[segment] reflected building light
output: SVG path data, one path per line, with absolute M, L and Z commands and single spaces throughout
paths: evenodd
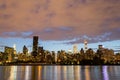
M 58 78 L 57 72 L 58 74 L 57 69 L 57 68 L 58 67 L 54 66 L 54 80 L 57 80 Z
M 44 66 L 43 73 L 43 78 L 46 79 L 47 70 L 47 66 Z
M 38 75 L 36 76 L 38 76 L 37 80 L 41 80 L 41 74 L 42 66 L 38 66 Z
M 74 80 L 74 75 L 75 77 L 74 72 L 74 66 L 70 66 L 72 67 L 72 80 Z
M 98 70 L 98 66 L 95 66 L 94 69 L 95 73 L 94 76 L 98 77 L 96 78 L 101 77 L 98 75 L 100 75 L 99 71 L 100 73 L 100 66 Z
M 107 66 L 103 66 L 103 70 L 102 68 L 103 72 L 103 76 L 104 80 L 109 80 L 107 68 Z
M 31 66 L 26 66 L 25 73 L 25 80 L 29 80 L 31 74 L 30 67 Z
M 81 80 L 80 69 L 81 71 L 81 66 L 74 66 L 74 79 L 77 80 Z
M 67 70 L 67 66 L 63 66 L 64 72 L 68 71 Z
M 53 72 L 53 66 L 48 66 L 50 67 L 48 71 L 47 69 L 48 72 L 47 71 L 48 75 L 49 75 L 51 76 L 47 79 L 51 78 L 49 79 L 52 80 L 54 79 L 54 74 L 48 74 L 51 72 Z
M 117 70 L 119 70 L 118 67 L 120 66 L 115 66 L 114 68 L 113 66 L 114 72 L 115 75 L 119 74 L 120 71 Z
M 17 79 L 22 79 L 20 78 L 25 79 L 25 66 L 18 66 L 17 69 Z
M 61 67 L 63 66 L 58 66 L 57 69 L 57 77 L 58 75 L 57 79 L 60 80 L 61 80 L 61 75 L 62 77 L 61 72 Z
M 75 66 L 68 66 L 68 73 L 71 73 L 66 75 L 68 75 L 68 79 L 74 80 L 74 71 L 73 67 Z
M 10 75 L 8 79 L 9 80 L 16 80 L 17 74 L 17 66 L 11 66 Z
M 64 80 L 67 80 L 67 66 L 63 66 L 63 71 L 64 75 L 63 73 L 64 77 Z
M 85 76 L 86 80 L 90 80 L 90 77 L 89 66 L 85 66 Z

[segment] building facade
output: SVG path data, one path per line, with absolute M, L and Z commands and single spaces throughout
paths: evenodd
M 11 62 L 14 58 L 14 48 L 5 46 L 5 50 L 4 53 L 8 55 L 5 56 L 7 57 L 6 61 L 9 62 Z
M 38 36 L 33 36 L 33 49 L 32 54 L 33 56 L 37 56 L 38 52 Z
M 24 45 L 23 49 L 23 53 L 26 54 L 28 54 L 28 48 Z
M 77 44 L 74 44 L 73 47 L 73 51 L 74 55 L 76 53 L 78 53 L 78 48 Z

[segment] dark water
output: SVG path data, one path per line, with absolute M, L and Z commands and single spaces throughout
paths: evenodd
M 0 80 L 120 80 L 120 66 L 0 66 Z

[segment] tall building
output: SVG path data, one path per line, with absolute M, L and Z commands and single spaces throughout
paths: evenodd
M 6 61 L 11 62 L 13 60 L 14 54 L 13 56 L 14 52 L 14 48 L 5 46 L 4 53 L 6 53 L 8 58 L 7 59 Z
M 84 54 L 84 50 L 85 49 L 81 48 L 80 53 L 83 54 Z
M 16 50 L 16 44 L 13 45 L 14 50 Z
M 13 54 L 14 52 L 14 48 L 5 46 L 5 51 L 4 52 L 9 54 Z
M 38 52 L 38 36 L 33 36 L 33 47 L 32 56 L 35 56 L 33 57 L 37 56 Z
M 13 45 L 14 50 L 14 54 L 18 53 L 16 51 L 16 44 Z
M 73 47 L 73 53 L 78 53 L 78 49 L 77 44 L 74 44 Z
M 88 44 L 87 40 L 84 40 L 84 51 L 86 52 L 88 48 L 88 45 L 86 44 Z
M 28 54 L 28 48 L 24 45 L 23 49 L 23 53 L 26 54 Z
M 72 54 L 72 50 L 70 48 L 68 51 L 69 54 Z
M 38 47 L 38 53 L 43 54 L 44 52 L 44 51 L 43 47 Z
M 34 53 L 38 53 L 38 36 L 33 36 L 33 51 Z
M 98 49 L 103 49 L 103 45 L 98 45 Z

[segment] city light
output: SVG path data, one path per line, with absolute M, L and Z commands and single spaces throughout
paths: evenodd
M 1 65 L 5 65 L 12 64 L 10 65 L 25 64 L 23 65 L 30 64 L 28 65 L 33 64 L 62 64 L 60 65 L 64 64 L 68 65 L 72 64 L 73 66 L 73 64 L 80 65 L 87 64 L 91 65 L 98 64 L 120 64 L 120 53 L 115 54 L 114 51 L 114 50 L 103 47 L 103 45 L 98 45 L 98 48 L 95 52 L 92 48 L 88 48 L 87 44 L 89 43 L 85 40 L 84 43 L 84 50 L 82 47 L 81 50 L 78 50 L 78 48 L 77 44 L 74 44 L 73 47 L 73 53 L 71 49 L 69 49 L 67 53 L 65 50 L 61 50 L 56 53 L 57 52 L 53 51 L 44 50 L 43 46 L 38 45 L 39 43 L 38 44 L 39 37 L 37 36 L 33 36 L 33 43 L 32 50 L 33 48 L 32 52 L 29 52 L 28 48 L 24 44 L 23 48 L 23 52 L 21 53 L 16 53 L 16 47 L 15 43 L 13 47 L 9 47 L 5 46 L 4 52 L 1 52 L 0 55 L 0 63 Z

